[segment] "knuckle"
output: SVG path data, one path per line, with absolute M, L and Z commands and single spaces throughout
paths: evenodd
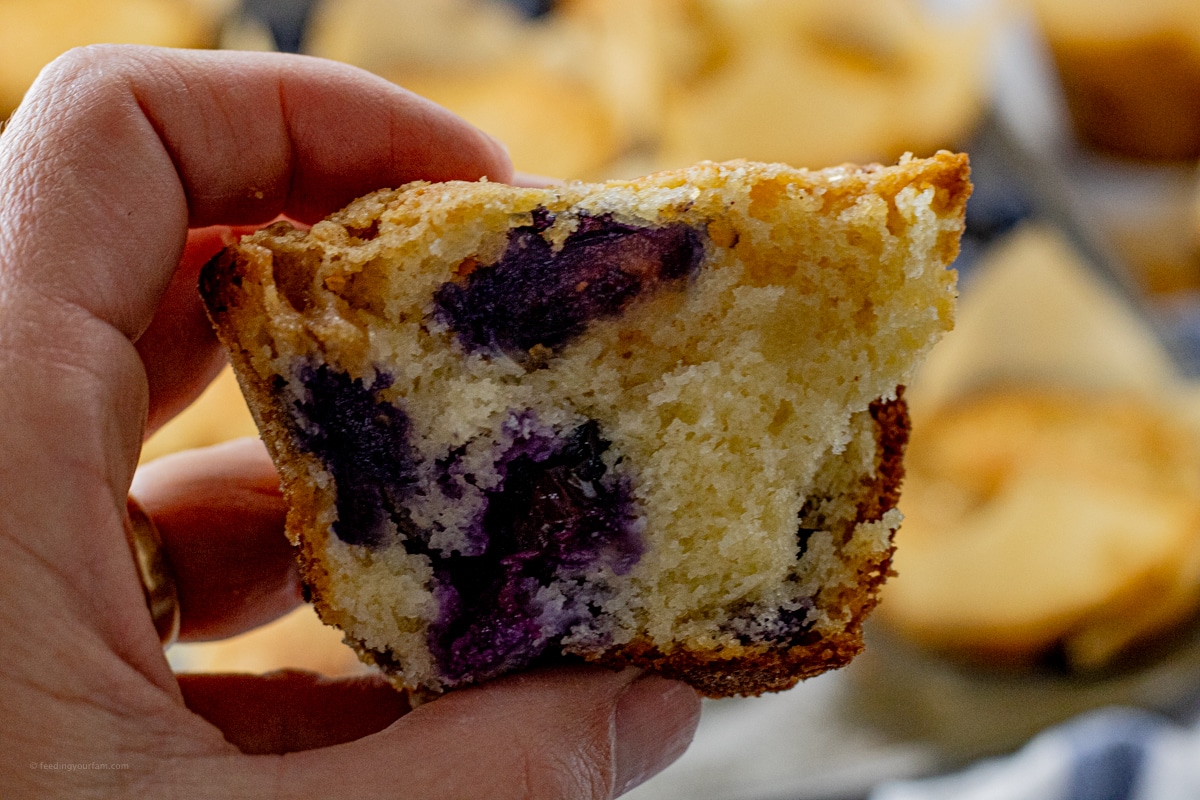
M 44 68 L 30 89 L 30 96 L 41 95 L 76 97 L 83 95 L 94 95 L 98 100 L 115 93 L 124 91 L 128 85 L 130 72 L 145 66 L 145 61 L 152 57 L 146 47 L 133 45 L 91 44 L 75 47 L 64 52 Z
M 76 108 L 78 99 L 93 96 L 100 101 L 109 87 L 116 82 L 110 53 L 111 45 L 89 45 L 74 48 L 65 52 L 44 68 L 30 89 L 26 102 L 32 101 L 35 105 L 51 103 L 70 109 Z
M 61 80 L 77 79 L 95 72 L 97 68 L 112 61 L 120 50 L 119 46 L 107 44 L 90 44 L 71 48 L 52 61 L 43 72 L 43 76 Z

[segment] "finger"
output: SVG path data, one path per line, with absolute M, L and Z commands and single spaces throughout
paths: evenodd
M 380 676 L 375 674 L 335 679 L 308 672 L 288 670 L 262 675 L 202 674 L 177 676 L 187 707 L 221 730 L 227 740 L 246 754 L 278 754 L 330 746 L 356 740 L 382 730 L 411 709 L 406 695 L 395 690 Z
M 565 182 L 561 179 L 532 173 L 522 172 L 516 172 L 513 176 L 510 182 L 512 185 L 530 188 L 546 188 L 561 185 Z
M 98 464 L 105 453 L 135 454 L 146 400 L 141 365 L 126 343 L 144 332 L 183 255 L 187 226 L 258 223 L 284 212 L 299 219 L 314 219 L 368 189 L 420 179 L 509 177 L 511 169 L 503 149 L 487 136 L 437 106 L 370 74 L 347 66 L 299 56 L 166 50 L 140 47 L 103 46 L 72 51 L 46 69 L 0 139 L 0 264 L 4 264 L 0 300 L 13 342 L 0 344 L 51 367 L 17 393 L 45 411 L 48 392 L 62 392 L 57 373 L 91 371 L 95 392 L 70 394 L 125 424 L 94 426 L 123 440 L 98 442 L 100 452 L 86 453 Z M 70 426 L 78 414 L 67 414 L 59 422 Z
M 224 349 L 220 346 L 197 289 L 199 274 L 204 265 L 224 247 L 256 229 L 252 226 L 212 226 L 189 231 L 182 259 L 147 329 L 136 341 L 135 346 L 144 366 L 149 393 L 148 416 L 143 438 L 147 438 L 164 424 L 186 408 L 199 396 L 228 362 Z
M 74 51 L 46 69 L 0 138 L 0 360 L 6 379 L 0 383 L 0 444 L 13 468 L 0 469 L 0 505 L 5 511 L 4 530 L 19 531 L 31 563 L 54 564 L 63 584 L 53 596 L 110 630 L 115 645 L 135 622 L 137 586 L 120 523 L 147 413 L 147 386 L 143 364 L 130 343 L 146 329 L 184 251 L 188 225 L 254 223 L 284 212 L 310 220 L 366 189 L 422 178 L 509 178 L 510 166 L 501 147 L 453 115 L 362 71 L 313 59 L 265 54 L 235 54 L 107 46 Z M 78 546 L 80 526 L 94 532 L 88 549 Z M 81 587 L 121 587 L 107 593 Z
M 136 342 L 136 348 L 144 366 L 149 391 L 148 416 L 144 436 L 147 437 L 194 401 L 227 362 L 197 291 L 198 276 L 203 265 L 234 239 L 233 230 L 226 225 L 190 230 L 182 259 L 147 329 Z
M 285 503 L 280 493 L 278 476 L 260 440 L 245 439 L 164 457 L 140 468 L 130 490 L 159 529 L 166 554 L 175 574 L 182 616 L 180 639 L 194 641 L 229 637 L 269 622 L 295 608 L 302 600 L 294 550 L 284 535 Z
M 512 171 L 501 146 L 449 112 L 389 82 L 352 67 L 306 57 L 275 54 L 166 50 L 146 47 L 102 46 L 71 51 L 44 71 L 4 136 L 7 143 L 35 140 L 43 151 L 31 159 L 9 147 L 0 162 L 15 187 L 35 187 L 38 205 L 55 211 L 19 228 L 14 263 L 20 277 L 86 309 L 134 339 L 143 330 L 181 255 L 186 226 L 259 224 L 281 213 L 311 222 L 368 190 L 415 180 L 489 177 L 506 181 Z M 16 191 L 14 216 L 30 203 L 29 188 Z M 60 264 L 89 264 L 91 269 L 45 269 L 51 256 Z
M 575 798 L 609 798 L 637 785 L 676 759 L 691 740 L 698 720 L 699 700 L 688 686 L 631 670 L 619 673 L 582 667 L 544 670 L 509 677 L 481 687 L 454 692 L 414 710 L 382 732 L 350 744 L 297 754 L 284 761 L 278 779 L 279 796 L 286 798 L 310 797 L 314 787 L 337 785 L 338 796 L 395 796 L 398 785 L 412 788 L 406 797 Z

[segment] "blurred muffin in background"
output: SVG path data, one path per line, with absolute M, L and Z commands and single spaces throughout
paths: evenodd
M 548 176 L 582 179 L 596 178 L 621 150 L 612 117 L 594 90 L 577 78 L 545 67 L 532 57 L 516 56 L 480 69 L 459 68 L 443 71 L 397 68 L 384 74 L 394 82 L 444 106 L 505 143 L 517 170 Z
M 1172 306 L 1200 289 L 1200 241 L 1193 236 L 1190 222 L 1196 185 L 1195 166 L 1200 154 L 1200 4 L 1190 0 L 1022 0 L 1041 29 L 1035 47 L 1044 48 L 1045 63 L 1027 53 L 1027 79 L 1036 74 L 1039 97 L 1024 97 L 1033 106 L 1046 102 L 1054 122 L 1031 127 L 1025 136 L 1026 144 L 1058 161 L 1083 219 L 1102 235 L 1143 291 Z M 1024 115 L 1022 104 L 1008 103 L 1007 114 L 1011 122 Z
M 1178 306 L 1181 301 L 1192 303 L 1200 290 L 1200 203 L 1197 199 L 1197 174 L 1190 164 L 1168 169 L 1153 164 L 1139 170 L 1123 163 L 1116 165 L 1115 175 L 1105 176 L 1103 170 L 1113 164 L 1091 162 L 1092 169 L 1087 179 L 1079 180 L 1081 205 L 1090 215 L 1095 229 L 1103 231 L 1107 240 L 1144 292 L 1154 300 Z M 1084 171 L 1076 169 L 1075 176 Z
M 906 151 L 927 153 L 962 142 L 974 126 L 983 103 L 984 38 L 990 16 L 981 11 L 940 17 L 915 0 L 848 0 L 834 4 L 823 0 L 652 0 L 669 4 L 676 20 L 663 33 L 684 32 L 684 39 L 668 49 L 676 55 L 665 71 L 661 162 L 671 167 L 704 158 L 718 160 L 741 157 L 817 167 L 849 161 L 891 160 Z
M 262 627 L 222 641 L 173 645 L 168 652 L 169 661 L 175 670 L 181 672 L 227 673 L 232 672 L 261 674 L 283 669 L 307 670 L 330 676 L 352 675 L 368 671 L 351 649 L 343 643 L 341 632 L 322 623 L 311 606 L 305 605 Z
M 984 42 L 995 18 L 991 2 L 970 3 L 971 9 L 936 15 L 918 0 L 852 0 L 843 4 L 816 0 L 562 0 L 557 17 L 591 33 L 591 58 L 601 87 L 622 129 L 656 169 L 676 167 L 704 159 L 747 158 L 813 167 L 852 161 L 892 160 L 907 151 L 928 152 L 963 141 L 976 124 L 984 99 Z
M 0 0 L 0 118 L 6 117 L 20 102 L 24 94 L 42 68 L 56 57 L 72 47 L 100 43 L 144 44 L 177 47 L 209 47 L 216 43 L 220 19 L 234 0 Z
M 303 46 L 306 53 L 352 64 L 379 74 L 401 66 L 433 70 L 451 70 L 462 66 L 477 67 L 489 65 L 514 53 L 528 33 L 526 22 L 520 13 L 507 3 L 493 0 L 318 0 L 311 14 Z
M 1137 396 L 1025 387 L 981 393 L 928 419 L 915 432 L 906 460 L 908 471 L 902 506 L 905 514 L 895 566 L 900 575 L 883 603 L 887 620 L 918 644 L 992 665 L 1027 666 L 1050 660 L 1082 673 L 1104 667 L 1131 647 L 1191 616 L 1200 601 L 1200 436 L 1167 410 Z
M 451 108 L 510 144 L 518 169 L 567 177 L 594 178 L 680 166 L 704 159 L 748 158 L 817 167 L 849 161 L 892 160 L 907 151 L 927 153 L 962 141 L 975 125 L 983 101 L 984 43 L 992 18 L 990 2 L 972 2 L 976 10 L 938 15 L 918 0 L 627 0 L 560 0 L 551 12 L 530 21 L 499 0 L 323 0 L 306 50 L 366 67 Z
M 316 9 L 305 49 L 315 55 L 333 58 L 367 68 L 451 110 L 505 142 L 518 170 L 567 178 L 595 178 L 622 148 L 610 109 L 600 95 L 586 60 L 575 57 L 590 45 L 552 17 L 532 22 L 512 5 L 494 0 L 324 0 Z
M 909 639 L 936 652 L 977 663 L 1028 668 L 1050 663 L 1079 674 L 1100 670 L 1164 642 L 1200 608 L 1200 418 L 1197 389 L 1180 381 L 1154 336 L 1086 268 L 1062 237 L 1044 228 L 1019 229 L 987 257 L 961 306 L 957 331 L 933 354 L 909 394 L 914 421 L 901 508 L 906 518 L 897 534 L 896 572 L 885 591 L 878 618 Z
M 1116 155 L 1151 160 L 1192 160 L 1200 158 L 1200 4 L 1190 0 L 1030 0 L 1054 57 L 1072 122 L 1080 138 L 1091 147 Z

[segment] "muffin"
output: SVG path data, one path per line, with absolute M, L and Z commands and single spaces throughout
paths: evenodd
M 1200 428 L 1194 387 L 1182 380 L 1170 355 L 1143 317 L 1096 273 L 1060 230 L 1029 222 L 994 243 L 979 265 L 960 308 L 956 331 L 930 354 L 908 394 L 915 431 L 909 450 L 895 578 L 888 584 L 877 620 L 925 650 L 958 662 L 1004 667 L 1015 675 L 1088 674 L 1096 678 L 1155 660 L 1171 647 L 1200 608 Z
M 656 0 L 651 4 L 673 8 L 676 18 L 661 26 L 659 48 L 663 49 L 662 126 L 659 157 L 664 166 L 678 166 L 700 158 L 719 159 L 738 156 L 816 166 L 850 160 L 893 159 L 908 150 L 926 152 L 964 142 L 978 122 L 984 96 L 984 37 L 990 16 L 981 12 L 942 14 L 911 0 L 878 0 L 868 3 L 831 3 L 820 0 Z
M 513 4 L 476 0 L 426 0 L 418 4 L 401 0 L 322 0 L 316 4 L 304 51 L 364 67 L 458 114 L 504 142 L 518 171 L 583 180 L 599 176 L 629 143 L 607 99 L 599 92 L 592 32 L 565 29 L 554 14 L 533 21 L 523 16 Z
M 588 82 L 548 67 L 542 59 L 521 55 L 487 64 L 436 70 L 402 65 L 385 71 L 384 75 L 394 82 L 454 112 L 504 142 L 516 168 L 526 172 L 568 178 L 584 178 L 599 174 L 620 152 L 622 142 L 608 109 Z
M 924 353 L 951 325 L 955 294 L 953 271 L 969 184 L 966 156 L 943 153 L 889 167 L 842 167 L 816 172 L 748 162 L 706 163 L 633 181 L 530 189 L 487 183 L 416 184 L 370 194 L 304 232 L 280 222 L 243 240 L 207 265 L 201 291 L 280 473 L 289 504 L 288 533 L 299 549 L 306 585 L 319 614 L 398 686 L 432 694 L 563 658 L 643 668 L 686 681 L 711 697 L 778 690 L 847 661 L 861 649 L 861 626 L 889 569 L 907 417 L 899 389 Z
M 363 66 L 445 106 L 495 134 L 510 146 L 517 169 L 575 179 L 631 177 L 653 169 L 678 168 L 702 159 L 748 158 L 807 166 L 894 159 L 908 151 L 929 152 L 962 144 L 978 125 L 985 98 L 986 40 L 998 15 L 985 3 L 951 10 L 912 0 L 830 3 L 819 0 L 562 0 L 532 21 L 514 11 L 514 4 L 474 0 L 322 0 L 316 7 L 305 51 Z
M 1074 130 L 1085 143 L 1101 151 L 1120 156 L 1155 161 L 1193 161 L 1200 157 L 1200 8 L 1191 0 L 1149 0 L 1135 4 L 1118 0 L 1030 0 L 1053 55 Z
M 215 43 L 218 21 L 225 4 L 214 0 L 183 2 L 176 0 L 41 0 L 36 2 L 0 1 L 0 119 L 6 117 L 18 104 L 43 67 L 70 48 L 97 43 L 122 43 L 182 47 L 210 46 Z
M 1200 435 L 1166 407 L 1134 394 L 1027 386 L 986 390 L 924 420 L 912 443 L 897 566 L 900 578 L 887 587 L 883 618 L 907 638 L 933 650 L 986 664 L 1028 667 L 1048 663 L 1079 673 L 1099 670 L 1168 633 L 1195 614 L 1200 597 Z

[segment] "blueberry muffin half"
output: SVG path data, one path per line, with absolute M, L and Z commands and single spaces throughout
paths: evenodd
M 920 358 L 951 325 L 955 293 L 953 271 L 969 184 L 966 157 L 945 153 L 888 167 L 843 167 L 816 172 L 745 162 L 709 163 L 626 182 L 531 189 L 488 183 L 415 184 L 366 196 L 307 231 L 276 223 L 215 258 L 202 276 L 202 292 L 282 476 L 306 585 L 321 616 L 399 686 L 434 694 L 563 657 L 656 670 L 715 696 L 776 690 L 848 661 L 861 647 L 860 625 L 889 569 L 907 417 L 899 389 Z

